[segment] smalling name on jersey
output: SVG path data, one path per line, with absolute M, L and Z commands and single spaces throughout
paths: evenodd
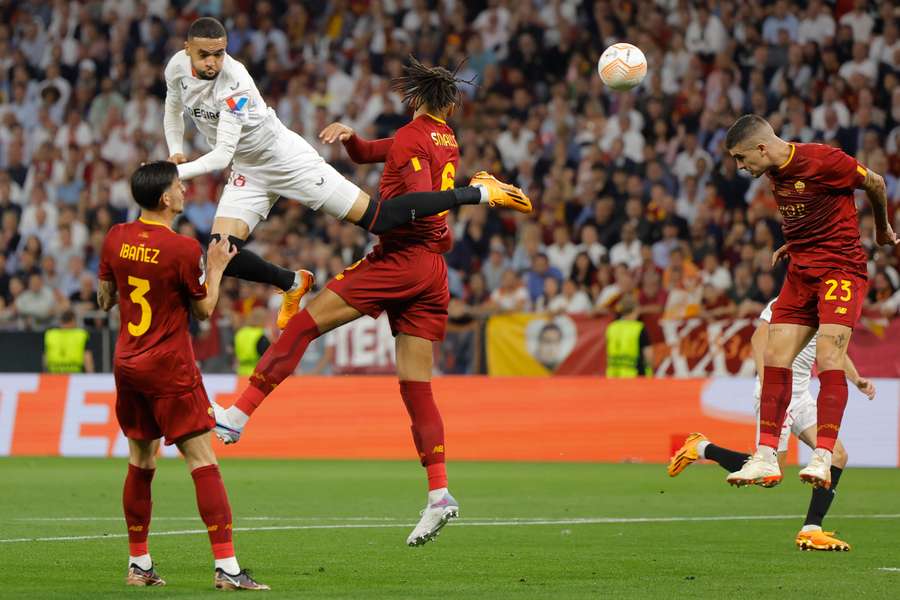
M 431 137 L 435 145 L 440 146 L 454 147 L 458 147 L 455 138 L 454 134 L 448 134 L 435 132 L 431 132 Z
M 142 244 L 138 246 L 126 243 L 122 243 L 120 250 L 119 257 L 123 259 L 146 263 L 158 264 L 158 257 L 160 250 L 156 248 L 147 247 Z

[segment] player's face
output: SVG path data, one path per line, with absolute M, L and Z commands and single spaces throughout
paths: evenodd
M 771 167 L 771 161 L 765 143 L 758 143 L 750 142 L 735 146 L 729 152 L 736 162 L 738 169 L 742 169 L 750 173 L 754 178 L 758 178 Z
M 185 43 L 186 50 L 191 60 L 192 67 L 198 78 L 208 80 L 216 79 L 223 66 L 227 39 L 223 37 L 214 39 L 206 38 L 193 38 Z
M 164 198 L 167 202 L 168 208 L 176 214 L 182 214 L 184 207 L 184 199 L 185 187 L 180 178 L 176 177 L 164 194 Z

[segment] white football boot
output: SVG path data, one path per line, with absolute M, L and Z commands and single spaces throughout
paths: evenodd
M 407 543 L 410 547 L 423 545 L 437 537 L 440 531 L 450 520 L 459 517 L 459 504 L 447 490 L 440 499 L 434 502 L 429 502 L 425 509 L 421 512 L 421 517 L 418 523 L 407 539 Z
M 818 448 L 812 454 L 810 461 L 806 467 L 799 472 L 800 479 L 805 482 L 812 484 L 815 488 L 822 487 L 829 489 L 831 485 L 831 479 L 830 475 L 832 454 L 826 450 Z
M 216 423 L 213 431 L 218 438 L 227 445 L 236 443 L 239 441 L 242 431 L 242 427 L 237 427 L 230 419 L 227 410 L 215 402 L 210 401 L 212 406 Z
M 726 480 L 729 484 L 739 487 L 749 485 L 758 485 L 764 487 L 773 487 L 782 481 L 782 476 L 775 452 L 768 448 L 764 450 L 760 448 L 746 461 L 740 470 L 728 475 Z

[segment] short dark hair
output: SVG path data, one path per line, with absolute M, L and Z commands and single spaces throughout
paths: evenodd
M 221 22 L 214 18 L 210 17 L 202 17 L 197 19 L 190 25 L 187 36 L 188 40 L 196 38 L 216 39 L 226 37 L 226 31 Z
M 178 170 L 174 163 L 166 161 L 156 161 L 158 162 L 147 163 L 138 168 L 131 177 L 130 184 L 133 197 L 140 206 L 148 210 L 157 210 L 163 193 L 167 190 L 178 176 Z
M 762 117 L 755 114 L 745 114 L 736 120 L 729 129 L 726 135 L 725 142 L 726 149 L 730 150 L 744 141 L 759 130 L 761 127 L 765 127 L 769 123 Z

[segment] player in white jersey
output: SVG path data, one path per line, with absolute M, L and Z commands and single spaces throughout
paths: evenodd
M 814 336 L 793 361 L 792 398 L 780 436 L 778 447 L 778 459 L 783 473 L 789 438 L 792 433 L 812 449 L 816 447 L 816 427 L 817 421 L 816 402 L 809 392 L 810 378 L 816 355 L 816 340 Z M 822 523 L 833 499 L 837 485 L 848 457 L 839 438 L 835 446 L 831 471 L 831 487 L 814 488 L 805 522 L 795 541 L 798 547 L 805 550 L 850 550 L 850 545 L 834 537 L 833 532 L 823 532 Z M 715 461 L 729 472 L 729 481 L 741 468 L 750 455 L 714 445 L 703 434 L 694 433 L 687 438 L 682 446 L 672 457 L 668 466 L 669 475 L 675 477 L 696 460 L 703 458 Z M 773 299 L 760 315 L 760 323 L 752 337 L 751 342 L 758 373 L 762 373 L 763 357 L 767 340 Z M 861 378 L 850 357 L 846 355 L 844 369 L 848 379 L 871 400 L 875 395 L 875 388 L 871 381 Z M 758 436 L 761 383 L 758 377 L 755 392 Z M 749 482 L 767 487 L 778 485 L 780 477 L 776 480 Z
M 305 139 L 285 127 L 267 105 L 245 67 L 225 53 L 227 41 L 225 28 L 216 19 L 205 17 L 192 22 L 184 49 L 175 54 L 164 69 L 167 88 L 164 124 L 171 162 L 177 163 L 181 180 L 232 166 L 231 174 L 219 202 L 211 234 L 216 238 L 227 237 L 239 250 L 224 274 L 278 286 L 286 293 L 278 320 L 281 329 L 298 310 L 300 297 L 314 284 L 311 273 L 301 270 L 294 272 L 268 262 L 242 247 L 259 221 L 265 218 L 280 196 L 295 199 L 314 210 L 322 210 L 336 218 L 350 221 L 377 235 L 418 218 L 434 215 L 463 204 L 484 204 L 509 207 L 522 212 L 531 212 L 531 202 L 519 189 L 490 178 L 476 185 L 439 192 L 422 192 L 397 196 L 384 203 L 374 200 L 325 162 Z M 184 114 L 190 116 L 213 150 L 191 162 L 183 153 Z M 327 128 L 319 137 L 330 137 Z

